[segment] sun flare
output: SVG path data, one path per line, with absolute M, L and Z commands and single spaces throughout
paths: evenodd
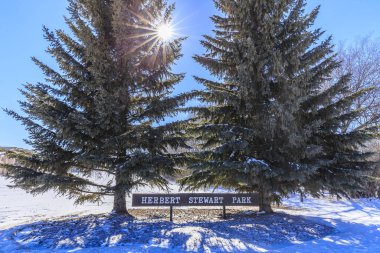
M 170 16 L 167 12 L 161 13 L 157 13 L 151 14 L 148 10 L 144 10 L 144 15 L 137 14 L 133 11 L 129 11 L 134 15 L 136 19 L 133 23 L 129 24 L 131 32 L 127 39 L 136 40 L 133 47 L 130 50 L 130 52 L 135 52 L 140 49 L 145 50 L 145 54 L 149 62 L 153 64 L 163 64 L 173 60 L 173 56 L 178 45 L 176 41 L 185 36 L 178 32 L 181 30 L 178 26 L 182 21 L 175 21 L 168 16 Z
M 173 38 L 174 34 L 174 30 L 172 25 L 163 23 L 165 24 L 162 24 L 157 27 L 157 35 L 160 39 L 161 40 L 165 42 L 169 41 Z

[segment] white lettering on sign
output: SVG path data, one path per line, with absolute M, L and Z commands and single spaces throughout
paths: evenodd
M 223 204 L 224 197 L 189 197 L 189 204 Z
M 233 197 L 232 200 L 233 200 L 233 204 L 252 204 L 251 199 L 251 197 Z
M 204 196 L 200 195 L 195 195 L 190 196 L 183 194 L 182 198 L 181 200 L 181 196 L 176 195 L 162 196 L 141 196 L 139 199 L 140 204 L 145 205 L 157 206 L 160 205 L 172 206 L 177 205 L 201 205 L 199 206 L 206 205 L 252 205 L 255 200 L 254 197 L 247 195 L 236 195 L 216 196 L 208 195 Z M 187 201 L 187 203 L 183 203 Z
M 141 204 L 149 204 L 153 205 L 162 204 L 180 204 L 180 201 L 181 197 L 142 197 L 141 200 Z

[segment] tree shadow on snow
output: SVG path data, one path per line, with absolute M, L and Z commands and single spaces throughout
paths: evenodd
M 347 238 L 347 241 L 337 240 L 339 231 L 334 230 L 333 226 L 342 227 L 350 225 L 352 229 L 364 231 L 370 228 L 360 224 L 342 224 L 336 220 L 327 222 L 315 216 L 312 220 L 297 216 L 281 213 L 270 215 L 257 215 L 253 213 L 249 214 L 243 212 L 238 214 L 230 216 L 228 220 L 223 220 L 212 222 L 201 222 L 197 221 L 184 223 L 173 223 L 161 220 L 142 220 L 119 216 L 95 215 L 56 221 L 43 221 L 11 228 L 0 232 L 0 248 L 6 248 L 23 251 L 30 250 L 48 250 L 59 249 L 79 251 L 90 248 L 109 248 L 126 247 L 133 252 L 171 252 L 189 251 L 203 252 L 207 251 L 230 252 L 262 252 L 268 250 L 272 252 L 279 252 L 286 248 L 295 246 L 300 249 L 307 244 L 319 244 L 323 241 L 322 247 L 338 247 L 342 248 L 355 246 L 361 249 L 360 238 Z
M 302 243 L 295 243 L 292 245 L 287 245 L 287 247 L 280 250 L 272 251 L 275 252 L 327 252 L 331 253 L 360 252 L 380 252 L 380 226 L 376 225 L 367 225 L 360 223 L 353 217 L 350 221 L 340 219 L 324 219 L 320 217 L 307 217 L 307 219 L 318 223 L 333 227 L 334 231 L 330 234 L 328 234 L 322 238 L 309 241 Z

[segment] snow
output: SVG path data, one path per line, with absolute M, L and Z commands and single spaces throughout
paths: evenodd
M 344 200 L 308 199 L 303 203 L 299 203 L 297 198 L 290 198 L 283 203 L 288 207 L 298 207 L 299 209 L 294 210 L 292 214 L 299 215 L 307 215 L 309 220 L 310 219 L 323 224 L 327 224 L 336 228 L 336 232 L 319 240 L 293 246 L 288 248 L 289 252 L 310 252 L 310 246 L 315 253 L 324 252 L 335 252 L 339 253 L 352 252 L 380 252 L 380 199 Z
M 19 224 L 47 219 L 54 217 L 59 217 L 67 215 L 78 215 L 97 214 L 110 212 L 112 208 L 112 197 L 106 197 L 103 204 L 87 203 L 83 205 L 74 205 L 74 200 L 67 199 L 65 196 L 57 196 L 54 192 L 49 191 L 42 195 L 33 196 L 20 189 L 14 188 L 9 188 L 8 185 L 12 185 L 11 181 L 6 179 L 0 175 L 0 229 L 7 228 Z M 158 189 L 143 188 L 143 187 L 138 190 L 145 193 L 151 193 L 164 192 Z M 174 191 L 178 191 L 179 185 L 171 185 L 170 188 Z M 131 198 L 127 198 L 127 207 L 131 207 Z
M 248 158 L 246 161 L 247 164 L 256 164 L 264 166 L 268 166 L 267 167 L 269 166 L 265 161 L 259 160 L 255 158 Z
M 284 200 L 283 206 L 276 209 L 276 215 L 258 214 L 255 208 L 251 210 L 244 210 L 238 215 L 231 216 L 227 221 L 221 220 L 217 217 L 207 220 L 195 220 L 183 221 L 178 219 L 172 224 L 167 219 L 147 217 L 135 219 L 117 216 L 111 216 L 107 214 L 111 209 L 112 199 L 106 199 L 103 205 L 87 204 L 83 206 L 74 206 L 72 201 L 50 192 L 34 197 L 21 190 L 7 188 L 8 181 L 0 176 L 0 252 L 14 253 L 25 252 L 85 252 L 103 252 L 107 253 L 122 252 L 276 252 L 335 252 L 339 253 L 358 252 L 380 252 L 380 200 L 375 199 L 345 200 L 307 198 L 302 204 L 297 196 Z M 144 192 L 155 191 L 154 189 L 140 189 Z M 130 206 L 130 198 L 127 205 Z
M 186 251 L 191 252 L 232 252 L 249 250 L 253 252 L 258 250 L 263 251 L 278 245 L 287 245 L 291 242 L 304 241 L 319 238 L 332 232 L 333 228 L 315 223 L 302 218 L 283 214 L 248 216 L 233 217 L 227 221 L 220 220 L 212 222 L 198 221 L 177 222 L 173 223 L 160 219 L 133 219 L 122 216 L 97 215 L 73 217 L 69 220 L 55 220 L 35 223 L 14 227 L 5 231 L 3 237 L 11 242 L 4 245 L 8 252 L 18 248 L 25 249 L 44 250 L 48 249 L 65 250 L 96 248 L 128 247 L 133 244 L 137 247 L 155 250 L 174 249 L 178 252 Z

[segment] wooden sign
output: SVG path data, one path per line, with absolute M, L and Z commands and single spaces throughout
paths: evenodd
M 259 204 L 258 199 L 259 201 L 258 194 L 228 194 L 196 193 L 185 193 L 181 194 L 133 194 L 132 199 L 132 206 L 136 207 L 163 206 L 255 206 Z

